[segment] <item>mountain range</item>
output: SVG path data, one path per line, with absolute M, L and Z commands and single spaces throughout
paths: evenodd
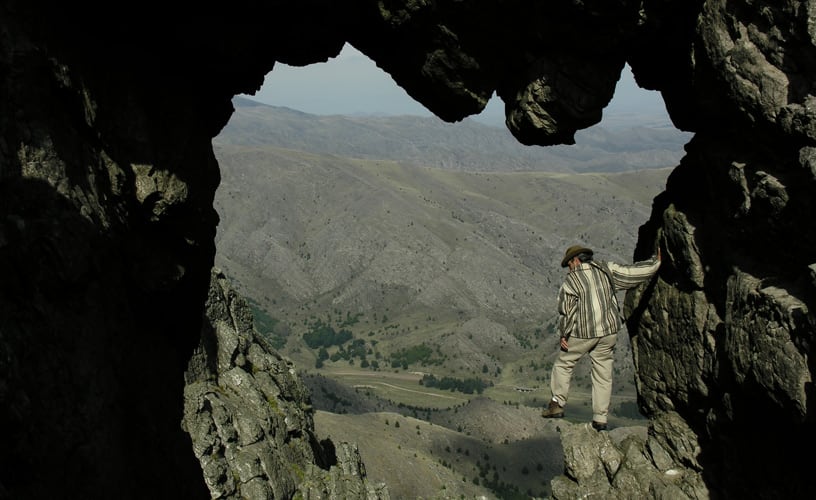
M 521 145 L 505 128 L 490 126 L 468 118 L 458 123 L 447 123 L 437 117 L 405 116 L 373 116 L 313 115 L 283 107 L 268 106 L 237 96 L 234 100 L 235 114 L 216 139 L 217 143 L 246 146 L 272 146 L 346 158 L 388 160 L 416 166 L 473 172 L 536 171 L 568 173 L 633 171 L 676 165 L 683 154 L 683 146 L 691 136 L 669 126 L 593 127 L 576 133 L 576 144 L 546 147 Z
M 223 177 L 214 202 L 221 218 L 216 239 L 216 263 L 254 305 L 283 354 L 295 361 L 312 389 L 319 422 L 332 422 L 329 433 L 351 432 L 348 428 L 407 416 L 431 422 L 459 434 L 466 423 L 450 405 L 481 409 L 467 417 L 472 424 L 495 410 L 492 404 L 475 405 L 477 396 L 422 386 L 428 376 L 486 383 L 478 398 L 513 406 L 523 418 L 490 431 L 490 440 L 510 435 L 518 424 L 545 434 L 530 439 L 550 439 L 535 409 L 547 402 L 549 370 L 557 351 L 555 297 L 564 272 L 559 263 L 567 245 L 584 244 L 596 250 L 596 258 L 631 262 L 639 225 L 648 220 L 651 200 L 664 188 L 667 176 L 682 154 L 683 133 L 666 129 L 592 130 L 574 146 L 545 148 L 521 146 L 505 131 L 467 120 L 451 125 L 434 118 L 317 116 L 235 98 L 235 114 L 213 144 Z M 616 356 L 615 425 L 632 424 L 635 395 L 628 337 L 622 334 Z M 588 366 L 579 366 L 574 380 L 575 418 L 587 418 Z M 346 330 L 353 340 L 310 347 L 304 337 Z M 446 419 L 416 414 L 419 407 L 448 412 Z M 389 439 L 381 434 L 360 446 L 375 449 Z M 415 449 L 433 463 L 428 450 Z

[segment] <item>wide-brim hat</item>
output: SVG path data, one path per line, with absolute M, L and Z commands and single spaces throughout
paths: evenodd
M 574 245 L 569 247 L 566 251 L 564 256 L 561 262 L 561 267 L 567 267 L 570 260 L 572 260 L 576 256 L 580 254 L 585 253 L 591 256 L 594 252 L 590 249 L 579 245 Z

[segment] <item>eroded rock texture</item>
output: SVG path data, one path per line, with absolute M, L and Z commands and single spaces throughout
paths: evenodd
M 627 61 L 641 86 L 660 91 L 676 127 L 696 133 L 642 231 L 635 259 L 663 247 L 664 262 L 655 285 L 628 296 L 629 309 L 642 298 L 630 321 L 641 406 L 653 419 L 646 445 L 653 470 L 684 468 L 685 482 L 653 480 L 647 494 L 657 497 L 797 498 L 814 496 L 808 461 L 814 441 L 813 358 L 816 251 L 813 192 L 816 185 L 816 67 L 816 4 L 811 0 L 590 0 L 520 1 L 390 0 L 267 2 L 241 1 L 182 9 L 149 0 L 132 4 L 5 0 L 0 5 L 0 423 L 4 429 L 0 460 L 0 498 L 207 498 L 213 492 L 198 438 L 188 423 L 182 429 L 184 373 L 207 332 L 205 317 L 217 219 L 211 203 L 220 178 L 210 142 L 229 118 L 232 95 L 255 92 L 276 61 L 299 65 L 325 61 L 349 42 L 372 58 L 415 98 L 443 119 L 454 122 L 481 110 L 494 91 L 506 102 L 507 127 L 523 144 L 571 144 L 574 132 L 598 122 Z M 604 478 L 568 462 L 568 474 L 554 482 L 554 494 L 565 499 L 607 489 L 623 496 L 644 453 L 605 447 Z M 306 491 L 289 475 L 271 489 Z M 229 439 L 212 448 L 227 457 Z M 309 418 L 302 414 L 303 436 L 309 436 Z M 310 460 L 304 447 L 297 460 Z
M 293 365 L 279 356 L 263 337 L 255 333 L 251 310 L 245 300 L 233 290 L 225 276 L 214 268 L 206 309 L 201 342 L 191 359 L 185 378 L 183 428 L 191 436 L 195 455 L 201 463 L 204 480 L 213 498 L 298 498 L 389 499 L 387 489 L 380 485 L 369 485 L 365 480 L 365 470 L 356 446 L 350 443 L 333 443 L 329 440 L 319 442 L 314 434 L 313 410 L 309 404 L 310 398 Z

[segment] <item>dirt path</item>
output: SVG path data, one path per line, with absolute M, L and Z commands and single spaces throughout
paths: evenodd
M 360 371 L 325 371 L 322 373 L 326 376 L 349 376 L 374 377 L 388 379 L 411 381 L 420 381 L 425 373 L 419 372 L 393 373 L 385 372 Z
M 419 391 L 397 386 L 395 385 L 384 382 L 374 382 L 376 384 L 388 387 L 394 389 L 408 392 L 430 396 L 435 397 L 460 401 L 467 401 L 467 399 L 449 395 L 433 393 L 424 391 Z M 375 388 L 370 385 L 356 385 L 354 387 L 368 387 Z
M 368 378 L 375 377 L 381 379 L 387 379 L 403 381 L 418 382 L 422 379 L 424 372 L 418 372 L 392 373 L 384 372 L 358 371 L 333 371 L 331 372 L 325 372 L 324 375 L 330 377 L 364 377 Z M 468 401 L 468 398 L 454 396 L 432 392 L 411 389 L 392 384 L 384 381 L 373 381 L 369 384 L 357 384 L 353 386 L 356 388 L 362 388 L 366 387 L 375 388 L 373 384 L 379 385 L 391 389 L 445 399 L 463 402 Z

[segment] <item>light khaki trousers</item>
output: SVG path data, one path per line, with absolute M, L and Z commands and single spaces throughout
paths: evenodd
M 593 420 L 600 423 L 607 423 L 608 413 L 611 398 L 612 382 L 613 357 L 618 334 L 614 334 L 591 339 L 570 338 L 568 342 L 569 348 L 568 352 L 559 351 L 559 355 L 553 367 L 551 377 L 551 386 L 552 398 L 564 407 L 567 402 L 571 378 L 575 364 L 587 353 L 591 360 L 591 369 Z

